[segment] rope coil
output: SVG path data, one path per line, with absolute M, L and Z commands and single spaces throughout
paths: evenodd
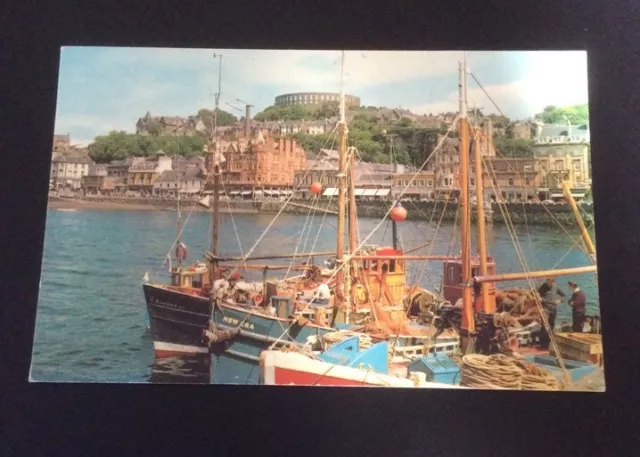
M 484 389 L 540 390 L 558 391 L 564 388 L 555 377 L 545 370 L 521 359 L 500 354 L 488 356 L 477 354 L 470 354 L 462 357 L 461 370 L 461 386 Z

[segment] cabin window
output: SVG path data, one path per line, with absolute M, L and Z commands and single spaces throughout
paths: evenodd
M 363 263 L 363 269 L 365 270 L 369 270 L 369 260 L 364 260 Z
M 477 268 L 473 268 L 472 271 L 472 276 L 479 276 L 479 269 Z
M 372 260 L 371 263 L 371 271 L 378 271 L 378 261 L 376 260 Z
M 450 266 L 449 269 L 449 277 L 448 282 L 451 284 L 453 284 L 455 279 L 455 266 Z
M 175 286 L 180 286 L 180 276 L 178 275 L 173 275 L 172 278 L 172 285 Z
M 202 286 L 202 275 L 197 275 L 193 277 L 193 287 L 197 288 L 201 288 Z
M 187 275 L 186 274 L 183 278 L 183 287 L 192 287 L 192 277 Z
M 388 271 L 392 273 L 394 273 L 396 270 L 396 261 L 394 260 L 390 260 L 389 262 Z

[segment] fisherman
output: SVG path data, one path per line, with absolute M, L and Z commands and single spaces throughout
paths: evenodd
M 223 299 L 229 289 L 230 285 L 228 280 L 224 276 L 219 279 L 215 280 L 213 283 L 212 291 L 212 295 L 214 299 Z
M 553 278 L 547 278 L 547 280 L 542 284 L 538 290 L 541 298 L 543 310 L 544 310 L 549 327 L 553 333 L 557 311 L 557 307 L 562 301 L 561 297 L 565 297 L 564 292 L 559 287 Z M 542 327 L 540 337 L 540 344 L 542 349 L 548 349 L 550 341 L 550 336 L 544 326 Z
M 329 306 L 330 299 L 331 293 L 328 285 L 326 279 L 318 286 L 310 302 L 310 308 L 327 307 Z
M 572 331 L 578 333 L 582 333 L 584 328 L 586 309 L 586 297 L 584 292 L 579 288 L 578 284 L 570 280 L 568 283 L 572 295 L 568 303 L 572 310 Z

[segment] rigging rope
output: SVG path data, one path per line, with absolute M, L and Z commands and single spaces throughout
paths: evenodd
M 551 329 L 545 312 L 542 306 L 540 296 L 536 293 L 536 289 L 532 279 L 527 275 L 526 279 L 528 283 L 540 315 L 544 327 L 548 334 L 556 356 L 562 370 L 564 376 L 567 382 L 569 378 L 563 358 L 561 354 L 554 335 L 553 329 Z M 508 213 L 502 203 L 498 205 L 502 214 L 508 229 L 509 234 L 516 249 L 516 253 L 525 274 L 527 274 L 529 269 L 513 227 L 513 224 Z M 490 170 L 493 172 L 492 185 L 493 187 L 493 179 L 496 179 L 495 173 L 493 169 Z M 485 163 L 483 158 L 483 163 Z
M 312 163 L 311 167 L 309 167 L 298 185 L 287 199 L 280 209 L 276 215 L 271 221 L 255 243 L 253 245 L 246 254 L 242 256 L 242 262 L 246 261 L 253 253 L 258 246 L 287 206 L 294 196 L 296 191 L 298 190 L 308 175 L 322 153 L 322 149 L 328 144 L 329 140 L 336 130 L 339 124 L 336 124 L 329 138 L 325 142 L 325 143 L 316 156 L 316 157 Z M 237 265 L 234 270 L 235 271 L 239 270 L 238 269 Z
M 365 246 L 370 239 L 388 218 L 394 206 L 393 204 L 387 211 L 385 215 L 382 219 L 359 245 L 356 250 L 348 255 L 346 259 L 338 259 L 342 263 L 334 271 L 328 280 L 331 281 L 345 266 L 349 264 L 353 256 Z M 396 202 L 400 200 L 404 194 L 416 178 L 418 174 L 422 171 L 436 151 L 441 147 L 445 140 L 453 129 L 459 117 L 458 115 L 454 120 L 444 136 L 440 140 L 430 155 L 426 159 L 420 168 L 416 172 L 408 183 L 397 197 Z M 270 347 L 271 348 L 275 346 L 288 332 L 290 328 L 297 322 L 294 319 L 284 332 L 274 342 Z M 302 311 L 307 310 L 312 303 L 308 303 Z

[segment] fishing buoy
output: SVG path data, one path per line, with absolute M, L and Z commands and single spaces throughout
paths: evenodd
M 311 184 L 310 189 L 313 194 L 317 195 L 321 193 L 322 191 L 322 184 L 318 182 L 315 182 Z
M 390 213 L 390 215 L 391 219 L 395 222 L 401 222 L 405 220 L 407 216 L 407 212 L 405 208 L 403 208 L 399 201 L 393 208 Z
M 187 246 L 183 243 L 181 241 L 176 247 L 176 259 L 179 261 L 186 261 L 188 254 Z
M 252 299 L 255 305 L 257 306 L 261 305 L 263 301 L 263 297 L 262 294 L 258 293 L 252 297 Z

